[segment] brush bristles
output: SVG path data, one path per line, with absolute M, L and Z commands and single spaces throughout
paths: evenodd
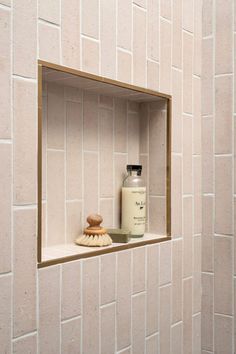
M 110 236 L 108 234 L 98 235 L 85 235 L 85 234 L 76 239 L 76 244 L 84 246 L 95 247 L 97 247 L 108 246 L 112 244 L 112 240 Z

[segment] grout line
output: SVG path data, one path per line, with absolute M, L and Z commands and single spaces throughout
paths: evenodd
M 11 6 L 9 6 L 5 4 L 0 3 L 0 9 L 1 9 L 5 11 L 11 11 Z
M 37 333 L 37 330 L 34 330 L 34 331 L 26 333 L 27 334 L 22 335 L 12 338 L 12 342 L 14 343 L 18 341 L 19 340 L 30 337 L 34 335 L 37 335 L 38 331 Z
M 147 9 L 138 4 L 134 2 L 133 1 L 132 6 L 134 9 L 135 7 L 141 10 L 146 13 L 147 11 Z
M 12 146 L 13 143 L 13 139 L 0 139 L 0 144 L 11 144 Z
M 38 20 L 38 22 L 45 25 L 49 25 L 51 27 L 55 28 L 55 27 L 59 29 L 60 29 L 60 24 L 55 23 L 45 19 L 39 17 Z
M 85 34 L 81 33 L 81 38 L 83 39 L 87 39 L 100 44 L 100 40 L 92 36 Z
M 13 272 L 11 271 L 6 272 L 4 274 L 4 272 L 0 274 L 0 278 L 7 277 L 13 275 Z
M 233 240 L 234 236 L 233 234 L 218 234 L 216 233 L 212 236 L 217 237 L 219 237 L 232 238 Z
M 61 323 L 62 317 L 62 264 L 60 264 L 59 267 L 59 314 L 60 318 L 59 323 L 59 354 L 64 354 L 61 353 L 62 343 L 62 327 Z
M 225 314 L 214 312 L 214 316 L 220 316 L 233 319 L 234 317 L 233 313 L 232 315 Z
M 228 73 L 214 74 L 213 80 L 215 78 L 216 79 L 217 78 L 224 77 L 233 76 L 234 75 L 233 71 L 232 73 Z
M 12 74 L 12 78 L 14 79 L 21 80 L 34 83 L 37 84 L 37 79 L 35 78 L 25 76 L 16 74 Z
M 19 205 L 13 204 L 13 211 L 22 210 L 28 210 L 37 209 L 37 205 L 35 204 L 31 204 Z
M 82 316 L 81 315 L 77 315 L 63 320 L 61 320 L 61 324 L 72 322 L 72 321 L 77 319 L 81 319 Z

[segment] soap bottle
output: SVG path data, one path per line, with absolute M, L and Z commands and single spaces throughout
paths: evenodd
M 131 233 L 131 237 L 141 237 L 145 234 L 146 214 L 146 187 L 144 182 L 141 176 L 142 169 L 142 165 L 127 165 L 127 170 L 128 174 L 123 182 L 122 193 L 122 212 L 121 219 L 122 229 L 128 229 Z

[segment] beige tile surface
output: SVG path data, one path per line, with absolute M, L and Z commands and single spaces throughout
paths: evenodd
M 172 8 L 172 4 L 170 0 L 161 0 L 160 3 L 160 15 L 165 18 L 169 20 L 171 20 Z
M 147 46 L 146 39 L 146 13 L 139 8 L 135 6 L 133 9 L 133 84 L 145 87 L 146 85 L 146 44 Z
M 174 238 L 183 236 L 182 235 L 182 157 L 180 156 L 173 156 L 172 154 L 172 180 L 171 185 L 172 189 L 172 235 Z
M 68 243 L 72 242 L 73 243 L 77 237 L 83 233 L 83 226 L 82 228 L 83 222 L 84 222 L 82 217 L 83 213 L 82 206 L 82 202 L 78 201 L 78 202 L 74 201 L 72 202 L 67 202 L 66 205 L 66 229 L 65 227 L 66 233 L 66 242 Z
M 116 308 L 114 303 L 108 306 L 101 308 L 100 315 L 101 313 L 101 332 L 100 336 L 101 348 L 101 352 L 105 354 L 109 354 L 114 352 L 115 350 L 115 316 Z
M 202 21 L 202 33 L 203 37 L 209 36 L 212 34 L 213 26 L 213 13 L 212 15 L 213 1 L 211 0 L 203 0 L 202 5 L 203 5 L 202 16 L 203 16 Z
M 194 28 L 193 23 L 194 25 L 194 0 L 183 0 L 183 29 L 187 30 L 185 31 L 193 32 Z
M 14 274 L 13 279 L 13 336 L 16 337 L 36 330 L 36 266 L 35 268 L 36 260 L 36 209 L 27 209 L 25 210 L 20 210 L 14 211 L 14 224 L 13 228 L 14 232 L 14 249 L 13 270 Z
M 93 73 L 94 74 L 98 74 L 99 72 L 99 46 L 98 42 L 91 39 L 90 38 L 82 37 L 82 69 L 87 72 Z
M 193 333 L 192 320 L 192 288 L 193 290 L 192 283 L 192 278 L 187 279 L 183 280 L 183 353 L 192 353 L 193 348 L 192 337 Z
M 182 305 L 183 307 L 182 300 L 182 274 L 183 270 L 182 261 L 182 244 L 183 244 L 182 240 L 175 240 L 172 244 L 172 324 L 176 323 L 182 320 Z
M 72 320 L 71 321 L 62 323 L 61 328 L 61 337 L 62 335 L 61 343 L 61 351 L 62 353 L 75 354 L 79 354 L 81 353 L 80 349 L 81 345 L 81 320 L 80 318 L 76 318 Z
M 133 271 L 132 278 L 133 283 L 132 286 L 132 290 L 133 294 L 144 291 L 145 289 L 145 283 L 146 279 L 145 277 L 146 267 L 145 269 L 146 261 L 146 251 L 144 247 L 140 247 L 140 248 L 133 249 L 132 254 L 132 267 Z
M 162 19 L 160 19 L 160 90 L 165 93 L 170 93 L 171 87 L 171 55 L 170 57 L 171 49 L 171 27 L 170 23 L 167 22 Z
M 147 52 L 148 58 L 158 61 L 159 59 L 159 34 L 158 36 L 159 28 L 159 22 L 160 24 L 159 15 L 159 5 L 158 7 L 159 1 L 157 0 L 148 0 L 147 3 Z
M 181 0 L 177 0 L 172 3 L 172 39 L 173 37 L 172 44 L 172 52 L 176 54 L 172 56 L 172 65 L 176 67 L 181 68 L 182 66 L 182 2 Z
M 192 257 L 193 247 L 193 240 L 192 235 L 193 227 L 192 223 L 193 223 L 192 213 L 193 203 L 192 197 L 185 197 L 183 200 L 183 253 L 183 275 L 184 277 L 188 277 L 192 275 L 193 267 L 193 261 Z
M 132 298 L 132 347 L 134 352 L 138 354 L 143 354 L 145 351 L 145 294 L 142 293 Z
M 159 282 L 160 286 L 163 285 L 167 284 L 171 282 L 171 265 L 172 253 L 171 244 L 170 242 L 167 242 L 160 244 L 160 275 Z
M 225 317 L 221 315 L 215 315 L 214 318 L 214 326 L 215 334 L 214 347 L 217 353 L 218 352 L 224 354 L 231 353 L 233 350 L 232 335 L 233 337 L 233 321 L 232 317 Z
M 183 117 L 183 193 L 186 194 L 191 194 L 193 190 L 193 170 L 192 151 L 192 141 L 193 137 L 192 134 L 193 118 L 185 115 Z
M 97 151 L 98 147 L 98 126 L 99 122 L 98 109 L 98 96 L 95 94 L 89 92 L 85 92 L 84 94 L 83 115 L 83 146 L 85 150 L 93 151 Z
M 100 278 L 100 288 L 101 298 L 100 296 L 101 305 L 107 304 L 115 301 L 116 299 L 115 290 L 116 292 L 116 279 L 117 275 L 116 270 L 116 255 L 114 254 L 109 254 L 101 257 Z
M 164 353 L 168 354 L 170 353 L 171 341 L 170 325 L 171 321 L 171 310 L 170 306 L 171 300 L 171 287 L 169 284 L 168 286 L 162 287 L 160 289 L 160 353 Z
M 60 42 L 59 33 L 59 28 L 55 26 L 50 26 L 49 24 L 43 23 L 39 23 L 38 27 L 39 47 L 39 58 L 43 60 L 55 63 L 59 63 L 60 61 L 60 47 L 59 40 Z
M 53 0 L 49 2 L 48 2 L 45 0 L 40 0 L 39 3 L 38 13 L 38 17 L 49 22 L 57 24 L 60 24 L 60 5 L 57 0 Z
M 213 74 L 213 39 L 211 38 L 205 38 L 202 42 L 202 57 L 204 61 L 204 65 L 202 67 L 202 114 L 205 115 L 212 115 L 213 113 L 213 81 L 214 83 Z M 204 134 L 204 129 L 203 132 Z
M 159 335 L 157 334 L 155 335 L 154 335 L 150 337 L 146 338 L 146 353 L 149 354 L 154 354 L 158 353 L 159 347 Z
M 96 153 L 84 153 L 84 195 L 86 195 L 86 198 L 84 204 L 84 219 L 86 219 L 89 214 L 98 212 L 98 154 Z
M 1 163 L 0 176 L 1 183 L 0 194 L 1 207 L 0 222 L 1 227 L 0 240 L 2 246 L 4 250 L 9 250 L 9 252 L 3 252 L 0 258 L 0 273 L 5 273 L 11 271 L 11 244 L 12 246 L 11 233 L 12 211 L 11 212 L 12 194 L 12 168 L 11 164 L 12 156 L 12 146 L 9 144 L 0 144 L 0 159 Z
M 183 122 L 182 113 L 182 74 L 179 70 L 172 69 L 172 133 L 172 151 L 177 153 L 181 153 L 182 151 L 182 126 Z
M 36 352 L 37 352 L 37 336 L 36 334 L 32 334 L 32 335 L 25 337 L 17 339 L 13 344 L 13 353 L 15 354 L 19 354 L 23 353 L 32 354 Z
M 191 34 L 186 32 L 183 32 L 183 112 L 191 114 L 192 112 L 193 84 L 192 76 L 193 72 L 193 38 Z M 183 9 L 188 3 L 188 6 L 191 6 L 192 0 L 184 0 L 183 5 Z
M 81 3 L 81 8 L 82 28 L 82 33 L 85 35 L 93 37 L 98 39 L 99 33 L 99 19 L 98 15 L 99 7 L 99 1 L 97 0 L 93 0 L 88 2 L 86 1 Z
M 79 261 L 73 262 L 62 265 L 61 284 L 61 316 L 62 320 L 63 320 L 77 316 L 81 315 L 81 263 Z
M 132 21 L 132 0 L 118 0 L 117 5 L 117 46 L 129 50 L 131 49 L 131 45 Z
M 131 77 L 132 73 L 131 70 L 132 62 L 132 58 L 130 53 L 117 49 L 117 80 L 128 83 L 131 83 L 132 79 Z
M 147 63 L 147 87 L 152 90 L 158 91 L 159 89 L 159 63 L 153 62 L 155 61 L 148 60 Z
M 0 278 L 1 299 L 0 306 L 0 321 L 2 325 L 1 326 L 0 333 L 1 349 L 2 350 L 6 353 L 10 353 L 11 349 L 11 336 L 12 338 L 11 329 L 11 321 L 12 313 L 11 309 L 12 283 L 12 277 L 13 276 L 9 275 L 8 276 L 4 276 Z
M 0 90 L 1 101 L 0 112 L 1 116 L 0 129 L 0 138 L 11 138 L 11 121 L 10 112 L 11 94 L 10 69 L 11 71 L 10 60 L 10 54 L 11 56 L 10 47 L 11 23 L 10 12 L 2 9 L 0 11 L 1 16 L 0 29 L 0 49 L 1 47 L 0 54 L 1 65 L 0 76 L 1 83 Z
M 64 126 L 65 122 L 64 117 L 64 104 L 63 100 L 64 92 L 63 86 L 52 83 L 47 84 L 47 147 L 57 149 L 63 149 L 65 144 L 64 139 Z M 70 107 L 66 107 L 68 115 L 72 115 L 72 104 Z
M 203 193 L 213 193 L 214 168 L 213 147 L 213 138 L 214 134 L 213 127 L 213 117 L 204 117 L 202 120 L 202 189 Z
M 183 352 L 183 323 L 181 322 L 171 327 L 171 353 L 174 354 L 182 354 Z
M 209 274 L 203 273 L 202 276 L 202 314 L 201 331 L 202 349 L 213 351 L 213 314 L 214 308 L 213 310 L 214 282 L 214 278 L 213 274 Z

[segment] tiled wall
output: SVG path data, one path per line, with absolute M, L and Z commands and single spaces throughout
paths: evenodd
M 108 228 L 119 228 L 121 216 L 121 187 L 126 174 L 126 164 L 143 164 L 142 176 L 147 186 L 147 220 L 146 231 L 160 235 L 166 235 L 166 150 L 167 122 L 166 99 L 150 103 L 139 103 L 109 96 L 99 95 L 95 93 L 53 83 L 44 84 L 43 101 L 43 214 L 42 220 L 43 228 L 43 247 L 73 242 L 83 232 L 83 228 L 87 226 L 86 219 L 90 213 L 100 213 L 103 217 L 103 225 Z
M 203 0 L 203 36 L 202 47 L 203 51 L 202 66 L 202 158 L 203 220 L 202 257 L 202 285 L 203 289 L 202 302 L 202 347 L 203 353 L 234 353 L 236 349 L 235 338 L 236 321 L 235 308 L 236 262 L 235 249 L 235 189 L 236 185 L 235 172 L 235 122 L 236 116 L 235 75 L 236 11 L 236 4 L 234 0 L 220 1 Z
M 0 217 L 1 230 L 0 285 L 0 336 L 1 350 L 5 353 L 21 354 L 28 352 L 45 354 L 72 353 L 101 354 L 117 352 L 138 354 L 149 353 L 173 354 L 188 353 L 200 354 L 201 349 L 201 276 L 201 85 L 201 18 L 202 6 L 200 0 L 89 0 L 50 0 L 0 0 L 0 96 L 0 151 L 1 161 L 0 178 L 1 182 L 0 195 L 1 210 Z M 110 255 L 46 268 L 38 271 L 36 267 L 36 241 L 37 129 L 37 57 L 43 59 L 173 94 L 172 199 L 173 222 L 172 227 L 173 241 Z M 229 316 L 215 316 L 218 333 L 233 319 Z M 230 238 L 218 238 L 223 245 L 216 244 L 216 250 L 225 249 L 225 256 L 233 249 L 227 246 L 232 242 Z M 221 272 L 229 265 L 225 258 L 217 257 L 218 279 L 222 279 Z M 218 297 L 219 311 L 229 312 L 223 306 L 226 300 Z M 221 184 L 218 179 L 219 195 L 223 195 L 228 183 Z M 218 171 L 225 173 L 231 169 L 222 169 L 219 159 Z M 222 206 L 218 203 L 218 213 L 222 213 Z M 222 56 L 227 52 L 220 49 Z M 227 166 L 228 157 L 223 159 Z

